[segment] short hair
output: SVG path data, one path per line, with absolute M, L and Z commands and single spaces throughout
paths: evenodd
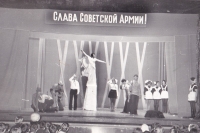
M 42 121 L 39 123 L 40 127 L 41 128 L 45 128 L 46 126 L 46 122 Z
M 166 83 L 168 81 L 164 80 L 162 81 Z
M 155 131 L 153 132 L 158 133 L 163 133 L 163 129 L 161 125 L 158 125 L 155 129 Z
M 91 53 L 91 57 L 95 58 L 94 57 L 95 53 Z
M 53 88 L 51 88 L 50 91 L 51 93 L 53 90 Z
M 126 82 L 126 79 L 122 79 L 121 82 Z
M 198 130 L 196 128 L 192 128 L 189 132 L 190 133 L 198 133 Z
M 195 77 L 191 77 L 190 80 L 193 81 L 195 80 Z
M 133 132 L 134 133 L 142 133 L 142 132 L 141 128 L 135 128 Z
M 57 131 L 58 127 L 54 124 L 52 124 L 49 129 L 50 133 L 55 133 Z
M 138 75 L 136 74 L 132 77 L 137 77 L 138 79 Z

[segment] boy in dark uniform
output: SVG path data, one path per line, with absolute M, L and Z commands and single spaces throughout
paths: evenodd
M 123 89 L 126 95 L 126 99 L 124 107 L 123 112 L 120 113 L 129 113 L 129 107 L 128 109 L 129 99 L 130 98 L 129 95 L 130 97 L 129 86 L 127 82 L 129 82 L 125 79 L 122 79 L 121 81 L 122 85 L 121 83 L 120 88 L 122 91 Z

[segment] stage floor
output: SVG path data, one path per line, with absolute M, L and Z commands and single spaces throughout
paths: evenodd
M 142 110 L 138 110 L 138 116 L 122 113 L 122 109 L 118 109 L 114 112 L 110 112 L 110 109 L 105 108 L 103 109 L 98 109 L 98 111 L 86 111 L 81 109 L 75 110 L 77 111 L 65 109 L 66 110 L 54 113 L 40 113 L 41 116 L 43 121 L 49 121 L 58 123 L 63 122 L 73 123 L 86 124 L 97 124 L 118 125 L 140 125 L 144 123 L 149 124 L 151 124 L 156 122 L 166 127 L 171 127 L 172 125 L 179 124 L 187 126 L 192 123 L 200 124 L 199 120 L 192 119 L 180 117 L 178 116 L 164 113 L 165 118 L 145 118 L 144 116 L 146 112 L 146 111 Z M 24 117 L 24 122 L 29 122 L 30 120 L 30 114 L 34 112 L 30 110 L 10 111 L 1 110 L 0 113 L 0 120 L 10 122 L 14 121 L 15 117 L 20 115 Z

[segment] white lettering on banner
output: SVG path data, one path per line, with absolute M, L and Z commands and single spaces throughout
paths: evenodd
M 114 14 L 113 17 L 113 23 L 117 23 L 117 14 Z
M 57 19 L 57 12 L 54 12 L 53 15 L 53 20 L 56 21 Z
M 124 23 L 124 24 L 128 23 L 131 24 L 129 23 L 136 24 L 146 24 L 146 23 L 144 20 L 144 16 L 129 16 L 125 15 L 125 16 L 121 14 L 119 23 Z M 146 14 L 145 16 L 145 20 L 146 20 Z
M 129 25 L 131 21 L 134 21 L 134 16 L 130 17 L 132 16 L 129 16 Z
M 108 23 L 108 15 L 105 15 L 104 18 L 104 23 Z
M 98 16 L 96 18 L 98 23 L 99 20 L 98 17 L 99 19 L 99 15 L 95 15 Z
M 116 14 L 112 15 L 104 15 L 90 14 L 86 14 L 80 13 L 80 22 L 85 22 L 96 23 L 100 22 L 101 23 L 117 23 L 117 15 Z
M 69 14 L 65 13 L 59 13 L 55 11 L 53 14 L 53 20 L 56 21 L 67 21 L 74 22 L 78 22 L 77 15 L 76 14 L 68 13 Z
M 118 23 L 124 23 L 123 15 L 121 15 L 120 18 L 120 22 Z
M 104 16 L 102 15 L 100 15 L 100 22 L 103 23 L 104 19 L 103 20 Z
M 78 22 L 76 14 L 74 14 L 73 18 L 73 22 Z
M 80 13 L 80 22 L 83 22 L 83 13 Z
M 68 19 L 67 14 L 64 14 L 63 21 L 68 21 Z
M 118 13 L 112 14 L 99 13 L 92 14 L 94 13 L 90 13 L 78 12 L 80 13 L 74 12 L 61 12 L 55 11 L 50 15 L 53 15 L 53 19 L 52 20 L 52 16 L 50 21 L 56 22 L 70 22 L 91 23 L 107 24 L 111 25 L 110 24 L 120 25 L 121 24 L 136 25 L 134 26 L 140 25 L 140 27 L 145 26 L 147 22 L 147 14 L 116 14 Z M 49 21 L 50 20 L 46 21 L 49 22 Z M 69 24 L 71 23 L 67 23 Z

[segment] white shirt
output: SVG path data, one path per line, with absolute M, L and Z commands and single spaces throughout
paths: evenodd
M 117 84 L 113 84 L 112 81 L 113 80 L 110 80 L 106 83 L 109 85 L 109 89 L 112 90 L 116 90 L 117 96 L 119 96 L 118 87 L 118 85 Z
M 127 84 L 121 84 L 122 88 L 122 90 L 123 90 L 127 89 L 128 91 L 130 86 L 126 83 Z
M 109 80 L 107 83 L 109 84 L 110 88 L 110 89 L 115 90 L 119 91 L 118 90 L 118 85 L 117 84 L 113 84 L 112 81 L 113 80 Z
M 39 102 L 44 103 L 45 101 L 45 99 L 52 100 L 50 99 L 54 99 L 52 97 L 45 94 L 42 94 L 41 97 L 41 99 L 38 99 Z
M 71 84 L 70 88 L 74 90 L 77 90 L 79 93 L 80 88 L 79 83 L 78 81 L 73 79 L 75 77 L 72 76 L 69 80 Z

